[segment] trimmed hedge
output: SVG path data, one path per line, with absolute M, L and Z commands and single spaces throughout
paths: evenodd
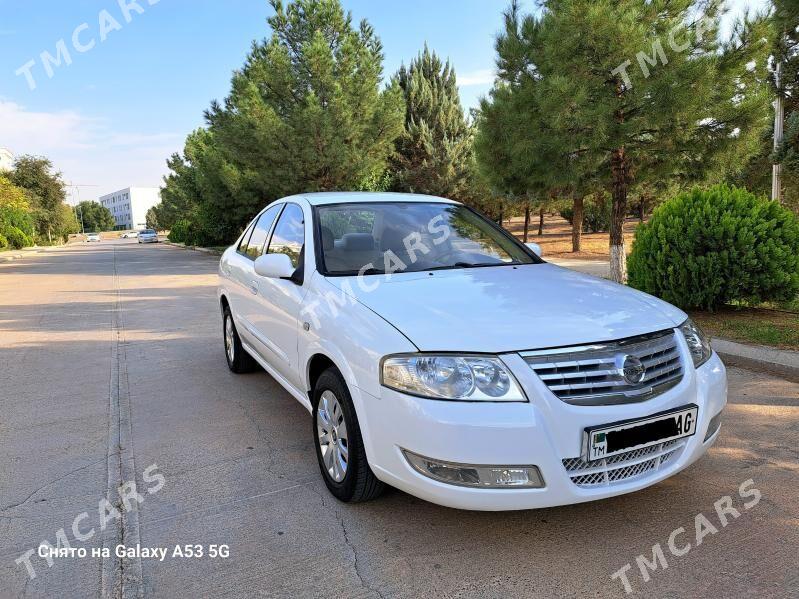
M 713 310 L 732 301 L 754 303 L 792 300 L 799 294 L 799 220 L 792 212 L 778 204 L 739 188 L 718 185 L 708 189 L 697 188 L 670 199 L 655 210 L 649 222 L 637 227 L 628 266 L 629 284 L 686 309 L 697 308 Z

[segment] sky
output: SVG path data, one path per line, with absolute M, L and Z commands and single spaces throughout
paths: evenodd
M 69 201 L 94 200 L 106 193 L 130 186 L 159 186 L 166 171 L 166 158 L 182 149 L 186 134 L 204 124 L 203 113 L 213 99 L 222 100 L 228 92 L 232 71 L 241 66 L 253 40 L 268 37 L 267 17 L 273 12 L 265 0 L 0 0 L 0 145 L 17 154 L 47 155 L 69 184 Z M 509 0 L 341 0 L 356 22 L 366 17 L 384 44 L 384 69 L 387 77 L 413 58 L 425 43 L 455 66 L 464 108 L 473 108 L 492 85 L 495 56 L 494 42 Z M 60 39 L 70 55 L 47 72 L 41 54 L 47 52 L 55 59 Z M 762 9 L 768 0 L 729 0 L 732 16 L 747 8 Z M 535 0 L 522 0 L 523 9 L 534 10 Z M 139 6 L 124 10 L 124 4 Z

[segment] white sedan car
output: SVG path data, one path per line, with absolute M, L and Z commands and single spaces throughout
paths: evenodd
M 130 238 L 137 238 L 138 236 L 138 232 L 136 231 L 129 231 L 129 232 L 122 233 L 120 237 L 125 239 Z
M 459 203 L 430 196 L 364 193 L 322 193 L 293 196 L 271 204 L 259 214 L 220 259 L 218 289 L 227 362 L 232 372 L 243 373 L 259 364 L 311 413 L 317 458 L 327 487 L 341 501 L 363 501 L 377 496 L 386 483 L 434 503 L 458 508 L 488 510 L 524 509 L 583 502 L 636 491 L 673 475 L 697 460 L 717 438 L 727 392 L 725 368 L 701 332 L 681 310 L 642 292 L 545 263 L 536 247 L 526 247 L 498 226 Z
M 156 231 L 152 229 L 144 229 L 138 233 L 138 243 L 158 243 L 158 236 Z
M 87 243 L 92 242 L 100 242 L 101 240 L 100 234 L 95 232 L 89 232 L 91 233 L 86 233 L 86 238 L 85 240 Z

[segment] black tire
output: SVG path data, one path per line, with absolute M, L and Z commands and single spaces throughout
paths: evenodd
M 232 372 L 239 374 L 252 372 L 256 367 L 256 362 L 243 348 L 229 307 L 225 306 L 223 313 L 223 337 L 226 360 L 229 368 Z M 230 332 L 231 344 L 230 349 L 228 346 L 228 335 Z M 230 325 L 230 330 L 228 330 L 228 322 Z
M 357 417 L 348 388 L 342 376 L 336 368 L 330 367 L 320 375 L 313 391 L 313 407 L 312 432 L 318 461 L 323 478 L 328 489 L 340 501 L 353 503 L 369 501 L 381 495 L 386 485 L 376 477 L 369 466 Z M 320 401 L 326 390 L 332 392 L 340 405 L 347 432 L 348 459 L 346 471 L 342 480 L 338 482 L 331 476 L 324 462 L 317 426 L 320 408 Z

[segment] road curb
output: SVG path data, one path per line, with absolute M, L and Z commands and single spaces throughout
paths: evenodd
M 166 245 L 182 249 L 197 251 L 206 254 L 214 256 L 221 256 L 222 252 L 221 251 L 203 247 L 199 246 L 194 246 L 171 242 L 169 241 L 164 241 L 160 242 Z
M 758 372 L 764 372 L 776 375 L 793 382 L 799 382 L 799 352 L 787 350 L 782 350 L 761 346 L 748 345 L 714 337 L 712 343 L 714 349 L 726 365 L 735 366 Z

